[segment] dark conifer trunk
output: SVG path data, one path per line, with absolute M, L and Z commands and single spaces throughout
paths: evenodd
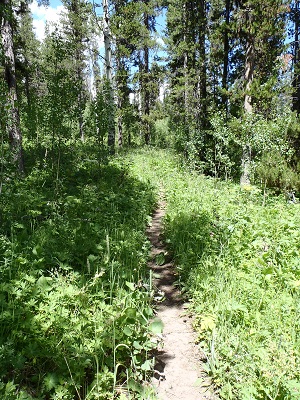
M 245 69 L 245 76 L 244 74 L 245 81 L 245 85 L 246 89 L 245 93 L 244 104 L 245 112 L 247 113 L 251 113 L 253 108 L 252 103 L 251 88 L 254 76 L 254 64 L 255 60 L 254 45 L 254 41 L 253 37 L 249 35 L 247 38 L 246 48 Z
M 300 112 L 300 59 L 299 36 L 299 25 L 300 16 L 299 1 L 295 1 L 295 7 L 293 11 L 294 23 L 294 45 L 293 64 L 294 68 L 293 85 L 293 96 L 292 107 L 293 111 L 296 111 L 298 115 Z
M 143 119 L 144 135 L 145 143 L 148 144 L 150 143 L 150 126 L 149 122 L 150 108 L 150 104 L 149 81 L 149 48 L 147 42 L 143 49 L 143 53 L 142 76 L 142 99 Z M 150 30 L 149 15 L 148 10 L 146 10 L 143 17 L 144 25 L 148 33 Z M 146 1 L 147 6 L 149 1 Z
M 116 126 L 117 130 L 117 134 L 118 146 L 121 147 L 123 146 L 123 128 L 122 123 L 123 123 L 122 119 L 123 97 L 123 75 L 122 77 L 123 72 L 121 56 L 121 49 L 120 51 L 121 43 L 120 39 L 117 35 L 116 40 L 116 75 L 117 97 L 117 124 Z M 120 5 L 117 1 L 115 4 L 115 11 L 117 15 L 120 13 Z M 120 29 L 120 22 L 117 28 Z
M 199 0 L 199 30 L 198 34 L 199 38 L 199 44 L 200 66 L 199 70 L 200 76 L 200 81 L 199 79 L 200 89 L 200 124 L 203 129 L 207 124 L 207 79 L 206 56 L 206 52 L 205 43 L 207 26 L 206 7 L 206 0 Z
M 8 88 L 8 99 L 7 97 L 8 109 L 7 127 L 13 163 L 17 166 L 19 172 L 24 173 L 24 164 L 22 146 L 22 136 L 20 126 L 20 119 L 18 106 L 17 87 L 15 69 L 15 62 L 13 38 L 12 19 L 12 6 L 10 0 L 0 0 L 0 5 L 4 12 L 2 18 L 1 34 L 4 56 L 5 78 Z
M 224 53 L 223 60 L 222 86 L 222 103 L 225 109 L 226 114 L 227 116 L 228 110 L 228 97 L 226 91 L 227 93 L 228 87 L 228 76 L 229 56 L 229 52 L 230 48 L 229 43 L 229 28 L 228 28 L 230 20 L 230 16 L 231 0 L 226 0 L 225 3 L 225 23 L 226 25 L 224 30 L 223 43 L 223 49 Z
M 112 155 L 115 151 L 115 129 L 114 106 L 113 81 L 112 76 L 112 55 L 111 40 L 110 23 L 110 19 L 108 5 L 108 0 L 102 0 L 103 12 L 103 30 L 105 50 L 105 61 L 107 90 L 108 112 L 108 145 L 109 151 Z
M 77 82 L 77 88 L 78 96 L 77 94 L 78 122 L 79 135 L 83 143 L 85 139 L 84 128 L 83 110 L 84 112 L 84 86 L 83 82 L 84 82 L 83 70 L 84 66 L 83 57 L 83 50 L 82 46 L 83 40 L 83 27 L 78 24 L 77 18 L 81 11 L 80 8 L 80 0 L 71 0 L 70 9 L 72 16 L 70 19 L 70 23 L 72 28 L 73 37 L 75 40 L 75 66 Z

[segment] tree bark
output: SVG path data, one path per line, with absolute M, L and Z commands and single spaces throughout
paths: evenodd
M 106 74 L 106 78 L 108 89 L 108 143 L 109 151 L 113 154 L 115 150 L 115 129 L 114 106 L 113 81 L 112 74 L 112 53 L 111 42 L 110 21 L 108 7 L 108 0 L 102 0 L 103 10 L 103 29 L 105 52 L 105 60 Z
M 244 108 L 246 113 L 252 113 L 253 109 L 252 104 L 252 100 L 250 92 L 253 81 L 254 75 L 254 59 L 255 61 L 254 52 L 254 41 L 252 37 L 247 38 L 246 50 L 245 69 L 245 77 L 246 89 L 244 101 Z
M 293 11 L 294 17 L 294 50 L 293 59 L 294 73 L 292 85 L 293 85 L 293 90 L 292 109 L 298 114 L 300 114 L 300 60 L 299 37 L 299 24 L 300 14 L 299 5 L 299 1 L 295 1 L 295 7 Z
M 227 116 L 228 110 L 228 97 L 226 93 L 228 88 L 228 77 L 229 55 L 229 28 L 228 28 L 230 20 L 230 12 L 231 0 L 226 0 L 225 3 L 225 24 L 226 24 L 224 32 L 223 41 L 223 49 L 224 53 L 223 60 L 222 86 L 223 91 L 222 96 L 222 103 L 225 109 L 226 114 Z
M 74 21 L 74 16 L 75 18 L 81 13 L 80 4 L 78 0 L 71 0 L 70 5 L 71 17 L 69 17 L 70 23 L 75 41 L 75 66 L 77 79 L 78 91 L 77 101 L 78 111 L 78 123 L 79 135 L 83 143 L 85 139 L 84 128 L 84 121 L 83 117 L 84 105 L 83 84 L 84 80 L 83 73 L 83 51 L 82 47 L 83 39 L 83 27 L 79 25 L 77 21 Z
M 20 119 L 18 105 L 17 86 L 16 81 L 14 47 L 13 43 L 12 14 L 12 6 L 10 0 L 0 0 L 0 4 L 4 11 L 2 18 L 1 35 L 4 56 L 5 78 L 8 88 L 8 97 L 7 99 L 8 109 L 7 128 L 12 158 L 12 162 L 16 165 L 19 172 L 24 173 L 24 163 L 22 145 L 22 137 L 20 125 Z
M 245 75 L 244 77 L 246 85 L 246 89 L 244 101 L 244 109 L 246 114 L 251 114 L 253 110 L 251 94 L 250 95 L 251 86 L 253 82 L 254 74 L 254 65 L 255 61 L 254 44 L 254 38 L 248 34 L 246 45 L 245 71 Z M 251 146 L 246 137 L 245 142 L 243 149 L 241 164 L 242 174 L 241 173 L 240 184 L 243 185 L 249 185 L 251 180 L 250 181 L 251 163 Z
M 200 18 L 199 25 L 199 42 L 200 64 L 200 78 L 199 82 L 200 94 L 200 127 L 205 128 L 207 124 L 207 80 L 206 57 L 206 50 L 205 46 L 207 26 L 206 7 L 206 0 L 201 0 L 199 3 L 199 20 Z
M 241 162 L 242 176 L 241 174 L 240 182 L 241 186 L 250 185 L 251 179 L 250 180 L 251 170 L 251 148 L 250 144 L 245 144 L 243 147 L 242 158 Z
M 142 78 L 142 90 L 143 116 L 144 138 L 147 145 L 150 143 L 150 126 L 149 124 L 150 106 L 149 79 L 149 48 L 147 44 L 144 45 L 143 52 Z M 143 18 L 145 27 L 148 33 L 149 31 L 150 33 L 149 14 L 145 10 Z
M 185 115 L 185 119 L 186 125 L 188 122 L 188 115 L 190 115 L 189 98 L 189 87 L 188 66 L 188 52 L 186 48 L 185 48 L 183 56 L 183 64 L 184 86 L 184 101 Z M 187 6 L 186 1 L 183 6 L 183 19 L 185 23 L 184 25 L 183 40 L 184 44 L 185 42 L 185 46 L 187 46 L 187 31 L 186 24 L 188 20 L 187 15 Z
M 117 83 L 117 108 L 118 106 L 117 115 L 117 134 L 118 146 L 121 147 L 123 146 L 123 124 L 122 126 L 123 120 L 122 116 L 123 108 L 123 95 L 124 97 L 123 88 L 123 70 L 121 66 L 121 60 L 117 50 L 117 58 L 116 62 L 117 68 L 117 75 L 116 79 Z

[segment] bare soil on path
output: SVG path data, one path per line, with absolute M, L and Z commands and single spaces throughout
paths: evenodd
M 204 358 L 195 343 L 196 339 L 192 326 L 191 316 L 187 313 L 187 305 L 184 301 L 180 292 L 175 284 L 176 280 L 176 271 L 162 238 L 162 220 L 165 214 L 165 201 L 161 199 L 153 216 L 152 223 L 147 230 L 148 237 L 152 245 L 151 256 L 149 267 L 153 270 L 154 280 L 153 284 L 158 296 L 163 296 L 163 300 L 157 303 L 156 309 L 158 318 L 163 322 L 164 327 L 162 337 L 162 342 L 155 354 L 155 369 L 152 383 L 157 392 L 158 399 L 163 400 L 170 400 L 174 399 L 187 400 L 215 400 L 218 398 L 212 393 L 210 381 L 203 369 Z

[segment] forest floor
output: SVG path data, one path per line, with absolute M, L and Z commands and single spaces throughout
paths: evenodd
M 162 296 L 162 301 L 158 302 L 156 308 L 157 316 L 163 323 L 162 341 L 155 355 L 155 372 L 152 381 L 160 400 L 180 399 L 185 400 L 213 400 L 217 398 L 211 390 L 211 383 L 203 368 L 204 356 L 197 347 L 195 334 L 192 327 L 192 318 L 188 312 L 188 306 L 176 284 L 176 270 L 162 237 L 162 225 L 166 204 L 161 193 L 158 206 L 153 216 L 152 222 L 147 230 L 147 234 L 152 246 L 150 266 L 153 272 L 154 280 L 153 284 L 158 296 Z

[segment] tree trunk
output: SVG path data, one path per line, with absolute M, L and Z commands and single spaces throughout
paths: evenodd
M 117 134 L 118 146 L 121 147 L 123 146 L 123 132 L 122 119 L 123 105 L 123 90 L 122 84 L 123 78 L 122 76 L 123 70 L 121 66 L 121 61 L 119 56 L 117 54 L 117 108 L 118 106 L 117 115 Z
M 245 71 L 245 75 L 244 77 L 246 85 L 246 89 L 244 101 L 244 108 L 246 114 L 251 114 L 253 110 L 252 101 L 250 91 L 254 76 L 254 64 L 255 60 L 254 45 L 254 38 L 249 35 L 247 39 L 246 48 Z M 242 172 L 240 180 L 241 185 L 250 185 L 251 160 L 251 147 L 246 138 L 245 139 L 245 143 L 243 147 L 243 151 L 242 155 L 241 166 Z
M 74 17 L 80 14 L 81 10 L 78 0 L 71 0 L 70 7 L 72 17 L 70 19 L 70 23 L 72 28 L 73 34 L 75 41 L 75 65 L 77 81 L 78 89 L 77 103 L 78 113 L 78 123 L 79 135 L 83 143 L 85 139 L 84 130 L 84 121 L 83 117 L 84 105 L 83 84 L 84 80 L 83 73 L 83 67 L 84 69 L 82 42 L 83 44 L 83 27 L 79 25 L 77 21 L 74 21 Z
M 223 60 L 222 86 L 223 93 L 222 94 L 222 103 L 225 109 L 226 114 L 227 116 L 228 110 L 228 97 L 226 91 L 227 93 L 228 85 L 228 77 L 229 55 L 229 32 L 230 12 L 231 0 L 226 0 L 225 3 L 225 22 L 226 26 L 224 31 L 223 42 L 223 49 L 224 53 Z
M 108 0 L 102 0 L 103 10 L 103 29 L 105 52 L 105 57 L 106 77 L 108 92 L 108 145 L 110 153 L 113 154 L 115 150 L 115 129 L 114 106 L 113 81 L 112 76 L 112 55 L 111 42 L 110 23 L 108 7 Z
M 117 134 L 118 146 L 121 147 L 123 146 L 123 120 L 122 116 L 124 103 L 123 98 L 124 100 L 124 84 L 125 76 L 126 70 L 125 72 L 124 64 L 122 61 L 120 51 L 120 44 L 118 38 L 116 41 L 116 75 L 117 97 Z
M 200 127 L 205 128 L 207 124 L 207 82 L 206 59 L 206 50 L 205 46 L 206 38 L 207 25 L 206 8 L 206 0 L 201 0 L 199 3 L 199 44 L 200 66 L 200 71 L 199 69 L 200 77 L 199 83 L 200 95 L 200 100 L 199 98 L 200 104 Z
M 0 0 L 0 6 L 3 6 L 4 11 L 2 19 L 1 34 L 4 56 L 5 78 L 8 88 L 8 96 L 7 100 L 8 108 L 7 129 L 8 133 L 13 163 L 17 166 L 19 172 L 24 173 L 24 164 L 22 146 L 22 136 L 20 126 L 20 121 L 18 105 L 17 90 L 15 70 L 15 61 L 13 41 L 13 34 L 11 18 L 12 14 L 12 6 L 9 0 Z
M 293 83 L 292 81 L 293 87 L 293 92 L 292 109 L 298 113 L 296 114 L 300 114 L 300 60 L 299 37 L 299 22 L 300 14 L 299 5 L 299 1 L 295 1 L 294 18 L 294 52 L 293 57 L 294 55 L 293 62 L 294 70 Z
M 250 185 L 251 179 L 250 181 L 251 171 L 251 147 L 248 143 L 243 146 L 243 150 L 241 164 L 242 174 L 240 179 L 240 183 L 242 186 L 249 185 Z
M 123 147 L 123 128 L 122 123 L 123 123 L 122 119 L 123 105 L 123 70 L 122 65 L 123 67 L 121 52 L 121 43 L 119 35 L 119 32 L 121 28 L 121 23 L 119 22 L 116 27 L 118 33 L 117 33 L 115 42 L 116 46 L 115 56 L 116 68 L 116 85 L 117 107 L 117 125 L 116 123 L 118 147 Z M 115 14 L 120 15 L 120 7 L 125 3 L 116 1 L 115 4 Z
M 187 116 L 190 115 L 189 98 L 189 93 L 188 95 L 189 89 L 188 66 L 188 53 L 187 49 L 184 50 L 183 59 L 183 65 L 184 85 L 184 99 L 185 117 L 185 121 L 186 125 L 188 124 L 188 120 Z M 187 34 L 186 29 L 187 31 L 186 25 L 188 21 L 187 14 L 187 5 L 188 4 L 184 3 L 183 8 L 183 19 L 185 23 L 184 27 L 183 40 L 184 43 L 187 43 Z
M 144 82 L 144 115 L 145 121 L 144 119 L 145 137 L 145 143 L 148 144 L 150 143 L 150 126 L 149 122 L 150 110 L 150 103 L 149 82 L 149 50 L 147 46 L 144 49 L 144 75 L 145 73 Z
M 245 92 L 244 104 L 244 108 L 246 113 L 252 113 L 253 109 L 252 104 L 252 100 L 250 92 L 252 83 L 253 82 L 254 72 L 254 41 L 252 37 L 247 38 L 246 50 L 245 71 L 246 93 Z
M 150 108 L 150 104 L 149 81 L 149 49 L 147 43 L 143 49 L 143 54 L 142 77 L 142 99 L 143 119 L 144 135 L 145 143 L 148 145 L 150 142 L 150 126 L 149 122 Z M 149 15 L 147 11 L 146 11 L 143 18 L 144 20 L 144 24 L 146 28 L 147 32 L 150 32 Z

